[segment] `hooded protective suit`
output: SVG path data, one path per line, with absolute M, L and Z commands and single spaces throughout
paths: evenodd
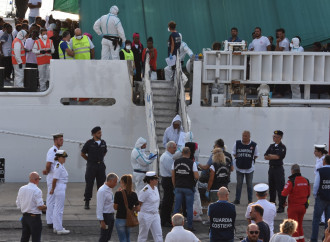
M 292 99 L 301 99 L 301 96 L 300 85 L 296 84 L 291 84 Z M 303 47 L 300 46 L 300 42 L 298 38 L 293 38 L 292 41 L 292 47 L 290 43 L 291 48 L 291 52 L 304 52 L 304 51 Z
M 145 185 L 143 181 L 147 171 L 149 171 L 149 165 L 152 164 L 156 157 L 149 159 L 147 155 L 145 154 L 145 150 L 140 148 L 147 143 L 146 139 L 145 139 L 141 137 L 136 141 L 135 146 L 131 153 L 131 162 L 133 169 L 133 177 L 135 184 L 135 190 L 137 193 L 140 192 Z
M 14 57 L 16 60 L 17 64 L 13 64 L 15 75 L 14 82 L 14 86 L 17 87 L 24 87 L 24 73 L 25 63 L 23 63 L 21 56 L 22 56 L 21 51 L 22 46 L 22 42 L 24 42 L 25 36 L 26 38 L 27 32 L 24 30 L 20 30 L 22 31 L 19 31 L 16 37 L 16 38 L 20 40 L 21 41 L 15 41 L 14 39 L 13 45 Z M 22 66 L 20 69 L 19 65 L 22 64 Z M 23 43 L 23 48 L 24 48 L 24 44 Z
M 170 141 L 174 141 L 177 145 L 180 137 L 180 132 L 183 132 L 181 117 L 178 115 L 176 115 L 172 121 L 171 126 L 170 126 L 167 128 L 166 129 L 163 136 L 163 144 L 165 148 L 166 146 L 166 144 Z M 180 121 L 180 128 L 178 129 L 174 129 L 173 127 L 173 123 L 177 121 Z
M 104 60 L 120 60 L 119 54 L 120 46 L 117 44 L 115 47 L 112 40 L 106 39 L 104 36 L 112 38 L 121 38 L 123 43 L 125 43 L 126 39 L 123 27 L 120 20 L 117 16 L 119 12 L 118 7 L 114 5 L 110 9 L 110 14 L 104 15 L 95 22 L 93 28 L 95 32 L 99 35 L 103 36 L 102 43 L 101 41 L 102 46 L 101 59 Z

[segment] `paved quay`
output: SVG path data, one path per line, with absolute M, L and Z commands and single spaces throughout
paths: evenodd
M 55 235 L 46 226 L 45 215 L 42 216 L 44 226 L 42 233 L 42 241 L 48 242 L 63 241 L 82 241 L 80 242 L 98 241 L 99 231 L 99 224 L 96 218 L 95 209 L 96 187 L 94 187 L 94 194 L 91 203 L 91 209 L 86 211 L 83 207 L 84 203 L 83 198 L 85 183 L 69 183 L 67 188 L 63 224 L 65 228 L 72 232 L 68 235 Z M 17 209 L 15 203 L 18 190 L 24 183 L 2 183 L 0 187 L 0 242 L 5 241 L 20 241 L 21 231 L 21 225 L 19 220 L 21 216 L 20 210 Z M 243 186 L 241 204 L 236 207 L 237 212 L 235 241 L 240 241 L 240 238 L 245 237 L 245 232 L 247 224 L 245 217 L 245 213 L 247 205 L 247 197 L 245 184 Z M 305 216 L 304 223 L 305 240 L 309 241 L 312 229 L 312 215 L 314 207 L 314 199 L 310 198 L 310 206 Z M 196 230 L 195 235 L 202 241 L 209 241 L 208 236 L 208 226 L 200 222 L 194 222 L 194 226 Z M 287 213 L 277 214 L 275 221 L 275 232 L 279 232 L 279 224 L 287 217 Z M 138 227 L 131 229 L 131 241 L 137 241 Z M 235 184 L 231 184 L 229 188 L 232 192 L 230 194 L 230 201 L 234 201 L 235 189 Z M 46 197 L 46 183 L 40 183 L 39 187 L 42 188 L 44 200 Z M 119 241 L 115 227 L 112 236 L 111 241 Z M 320 226 L 319 241 L 321 241 L 324 229 Z M 170 228 L 163 228 L 164 239 Z M 206 211 L 204 211 L 203 220 L 207 220 Z M 151 234 L 149 232 L 149 241 L 153 241 Z M 254 197 L 254 201 L 257 199 Z

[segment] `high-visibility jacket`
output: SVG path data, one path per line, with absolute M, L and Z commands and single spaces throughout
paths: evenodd
M 74 37 L 72 39 L 72 45 L 74 53 L 74 59 L 87 60 L 91 59 L 90 50 L 90 44 L 87 36 L 84 35 L 82 39 L 79 40 Z
M 39 65 L 50 64 L 50 59 L 51 61 L 52 57 L 51 53 L 49 53 L 41 54 L 41 53 L 36 55 L 37 60 L 37 64 Z M 51 50 L 52 40 L 48 39 L 47 38 L 46 45 L 45 45 L 41 39 L 39 39 L 35 41 L 37 43 L 38 49 L 39 51 L 44 50 L 46 51 Z
M 125 49 L 120 50 L 124 53 L 125 59 L 126 60 L 133 60 L 134 62 L 134 55 L 132 50 L 128 50 L 131 52 L 126 52 Z
M 11 53 L 12 57 L 12 63 L 13 65 L 17 65 L 18 64 L 16 58 L 15 59 L 14 47 L 15 43 L 19 42 L 21 45 L 21 54 L 22 64 L 26 64 L 26 59 L 24 45 L 22 41 L 19 39 L 17 38 L 16 37 L 12 43 L 12 49 Z
M 65 41 L 60 41 L 58 48 L 59 56 L 60 59 L 66 59 L 66 60 L 70 59 L 74 59 L 73 57 L 68 55 L 67 53 L 63 53 L 63 52 L 60 46 L 61 46 L 61 44 Z M 70 45 L 68 45 L 68 47 L 71 51 Z

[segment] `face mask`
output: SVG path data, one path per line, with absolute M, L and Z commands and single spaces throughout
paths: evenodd
M 45 41 L 47 39 L 47 35 L 46 34 L 42 36 Z
M 131 50 L 131 46 L 129 45 L 127 45 L 126 48 L 127 50 Z
M 170 32 L 171 32 L 169 28 L 167 29 L 169 33 Z
M 74 37 L 79 40 L 83 38 L 83 36 L 81 35 L 77 36 Z

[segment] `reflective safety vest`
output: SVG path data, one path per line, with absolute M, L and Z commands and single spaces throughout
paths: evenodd
M 22 41 L 19 39 L 17 38 L 16 37 L 12 43 L 12 49 L 11 53 L 12 57 L 12 63 L 13 65 L 17 65 L 18 64 L 16 58 L 15 59 L 14 47 L 15 43 L 19 42 L 21 45 L 21 54 L 22 64 L 26 64 L 26 59 L 24 45 Z
M 37 60 L 37 64 L 39 65 L 50 64 L 50 59 L 51 61 L 52 57 L 51 53 L 49 53 L 41 54 L 41 53 L 36 55 Z M 52 40 L 48 39 L 47 38 L 46 45 L 45 45 L 41 39 L 39 39 L 34 42 L 37 44 L 38 48 L 39 51 L 44 50 L 46 51 L 51 50 Z
M 126 60 L 133 60 L 134 62 L 134 55 L 132 50 L 128 50 L 131 52 L 126 52 L 125 49 L 120 50 L 124 53 L 125 59 Z
M 66 52 L 64 54 L 63 52 L 60 46 L 61 46 L 61 44 L 65 41 L 60 41 L 58 48 L 59 56 L 60 59 L 66 59 L 66 60 L 70 59 L 74 59 L 73 57 L 68 55 Z M 71 49 L 69 45 L 68 43 L 68 47 L 71 51 Z
M 87 36 L 84 35 L 82 39 L 80 40 L 79 40 L 74 37 L 72 39 L 72 45 L 74 53 L 74 59 L 86 60 L 90 60 L 91 59 L 90 52 L 90 44 Z

